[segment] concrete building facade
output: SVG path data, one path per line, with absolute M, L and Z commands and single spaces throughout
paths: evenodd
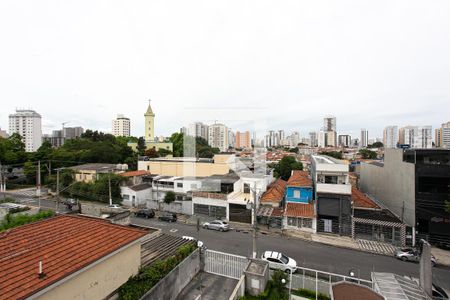
M 9 134 L 11 135 L 15 133 L 19 134 L 22 138 L 25 145 L 25 150 L 28 152 L 32 152 L 36 151 L 41 146 L 42 142 L 42 138 L 41 115 L 33 110 L 26 110 L 16 109 L 16 113 L 9 115 Z
M 368 146 L 368 130 L 364 129 L 361 129 L 361 133 L 360 137 L 359 146 L 360 148 L 364 148 Z
M 192 136 L 196 137 L 200 137 L 208 141 L 208 125 L 205 124 L 201 122 L 196 122 L 189 124 L 189 125 L 185 131 L 186 134 Z
M 211 147 L 219 148 L 221 152 L 225 152 L 228 150 L 229 144 L 229 131 L 227 127 L 225 125 L 217 123 L 217 124 L 210 125 L 208 129 L 208 142 Z
M 384 128 L 383 133 L 383 143 L 385 148 L 396 148 L 399 140 L 398 137 L 398 127 L 396 126 L 388 126 Z
M 432 148 L 432 126 L 406 126 L 399 129 L 399 144 L 403 145 L 407 145 L 411 148 Z
M 438 244 L 443 243 L 450 244 L 450 214 L 445 211 L 445 202 L 448 198 L 450 183 L 450 150 L 438 149 L 412 149 L 408 150 L 396 149 L 386 149 L 384 163 L 361 164 L 360 183 L 361 190 L 379 201 L 396 215 L 411 228 L 411 239 L 413 243 L 423 237 L 431 243 Z
M 237 131 L 235 136 L 236 140 L 235 145 L 236 148 L 249 149 L 251 149 L 252 145 L 251 146 L 250 132 L 248 131 L 243 132 Z
M 131 128 L 130 119 L 126 117 L 122 114 L 117 115 L 117 118 L 112 121 L 112 134 L 115 136 L 121 136 L 128 137 L 131 135 L 130 132 Z

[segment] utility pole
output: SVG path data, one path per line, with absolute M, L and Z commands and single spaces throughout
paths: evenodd
M 38 161 L 38 165 L 37 172 L 36 176 L 37 186 L 36 192 L 38 197 L 38 203 L 39 209 L 41 206 L 41 180 L 40 165 L 40 161 Z
M 257 198 L 256 185 L 256 181 L 254 184 L 253 194 L 252 213 L 252 222 L 253 228 L 252 247 L 253 251 L 252 252 L 252 258 L 257 258 L 257 248 L 256 243 L 257 233 L 256 214 L 256 204 Z
M 112 205 L 112 201 L 111 190 L 111 182 L 110 173 L 108 173 L 108 177 L 109 193 L 109 204 Z
M 60 189 L 59 180 L 60 169 L 58 167 L 57 171 L 56 190 L 56 210 L 58 213 L 59 205 L 59 193 Z

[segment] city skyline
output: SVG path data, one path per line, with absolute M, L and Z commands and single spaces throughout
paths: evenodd
M 381 3 L 356 4 L 352 2 L 304 3 L 290 2 L 276 3 L 260 1 L 244 5 L 238 2 L 220 3 L 212 1 L 206 4 L 179 2 L 176 9 L 165 3 L 140 3 L 134 6 L 110 4 L 106 11 L 103 6 L 80 1 L 65 9 L 55 5 L 39 7 L 31 2 L 11 4 L 0 12 L 0 27 L 5 47 L 0 48 L 2 109 L 0 113 L 0 128 L 7 128 L 8 116 L 17 107 L 31 108 L 42 114 L 44 134 L 59 128 L 61 123 L 71 121 L 70 125 L 109 131 L 111 119 L 121 112 L 132 120 L 132 135 L 142 136 L 144 121 L 142 115 L 147 99 L 152 98 L 159 124 L 155 129 L 157 135 L 168 135 L 179 130 L 182 125 L 175 121 L 195 110 L 208 109 L 227 111 L 233 110 L 248 111 L 255 121 L 261 120 L 275 130 L 298 131 L 303 135 L 320 128 L 323 116 L 331 114 L 337 117 L 337 131 L 359 137 L 359 128 L 366 128 L 371 136 L 381 137 L 383 128 L 390 124 L 438 127 L 449 118 L 446 114 L 450 95 L 449 49 L 450 20 L 442 12 L 450 9 L 450 3 L 441 0 L 439 5 L 424 8 L 419 1 L 400 2 L 387 8 Z M 216 115 L 208 113 L 189 120 L 203 121 L 217 119 Z M 235 130 L 253 129 L 235 125 L 225 120 L 220 120 Z

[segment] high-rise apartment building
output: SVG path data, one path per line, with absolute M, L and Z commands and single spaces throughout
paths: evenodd
M 442 123 L 441 128 L 436 129 L 435 134 L 435 143 L 436 147 L 443 148 L 450 148 L 450 121 L 446 123 Z
M 235 144 L 236 140 L 235 134 L 230 128 L 228 131 L 228 148 L 234 149 L 235 148 Z
M 267 135 L 266 134 L 266 139 L 265 146 L 268 147 L 273 147 L 278 146 L 280 145 L 279 134 L 279 133 L 272 130 L 271 129 Z
M 218 123 L 211 125 L 208 128 L 208 142 L 211 147 L 215 147 L 220 149 L 220 151 L 225 152 L 228 150 L 229 144 L 229 136 L 228 129 L 225 125 Z
M 318 141 L 317 132 L 309 132 L 310 146 L 313 147 L 317 147 L 318 145 Z
M 406 126 L 399 129 L 399 144 L 404 145 L 408 145 L 412 148 L 432 148 L 432 126 Z
M 388 126 L 384 128 L 383 133 L 383 143 L 385 148 L 396 148 L 399 140 L 398 137 L 398 127 L 396 126 Z
M 360 143 L 359 144 L 360 148 L 364 148 L 368 146 L 368 131 L 365 129 L 361 129 Z
M 345 147 L 347 148 L 351 146 L 351 136 L 349 135 L 339 135 L 338 140 L 338 145 L 341 147 Z
M 323 130 L 326 131 L 336 131 L 336 117 L 332 116 L 328 116 L 324 118 L 324 123 Z
M 239 149 L 241 148 L 244 149 L 251 149 L 251 143 L 250 136 L 250 132 L 248 131 L 243 132 L 237 131 L 235 135 L 235 147 Z
M 132 134 L 129 133 L 131 128 L 130 119 L 126 117 L 122 114 L 120 114 L 116 116 L 118 117 L 112 121 L 112 134 L 115 136 L 121 136 L 128 137 Z
M 28 152 L 32 152 L 36 151 L 41 146 L 42 142 L 42 134 L 41 119 L 41 115 L 34 111 L 35 110 L 16 109 L 16 113 L 9 115 L 9 134 L 17 133 L 21 136 L 25 145 L 25 150 Z
M 335 131 L 327 131 L 326 134 L 326 146 L 329 147 L 336 147 L 338 145 L 337 136 L 337 132 Z
M 53 147 L 57 148 L 61 146 L 65 143 L 66 140 L 73 139 L 79 137 L 83 134 L 84 130 L 82 127 L 65 127 L 61 130 L 53 130 L 52 134 L 48 135 L 43 135 L 43 140 L 50 142 Z
M 208 140 L 208 125 L 205 124 L 201 122 L 196 122 L 189 124 L 189 125 L 187 129 L 187 135 L 193 136 L 196 137 L 200 137 L 206 140 Z

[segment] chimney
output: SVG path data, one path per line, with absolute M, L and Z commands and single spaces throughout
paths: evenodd
M 42 261 L 39 261 L 38 267 L 39 266 L 38 278 L 42 279 L 47 275 L 43 272 L 43 268 Z

